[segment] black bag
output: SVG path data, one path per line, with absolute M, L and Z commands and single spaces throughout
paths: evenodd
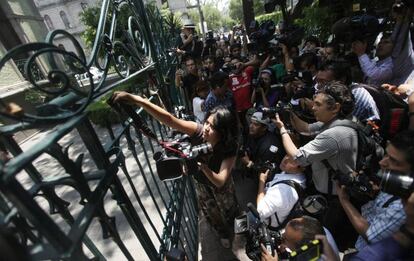
M 380 127 L 379 131 L 381 136 L 385 141 L 390 139 L 395 136 L 399 132 L 407 128 L 409 120 L 408 115 L 408 105 L 403 99 L 396 95 L 384 89 L 380 89 L 367 85 L 360 85 L 364 88 L 370 93 L 374 100 L 378 108 L 380 115 Z
M 369 128 L 364 128 L 360 125 L 356 123 L 349 120 L 345 120 L 344 122 L 331 124 L 330 128 L 341 126 L 352 128 L 356 131 L 358 140 L 358 148 L 356 164 L 356 168 L 354 171 L 358 173 L 362 172 L 366 175 L 370 177 L 374 177 L 380 168 L 379 166 L 379 162 L 382 158 L 384 154 L 384 150 L 382 146 L 372 137 L 372 133 L 370 133 Z M 332 187 L 333 189 L 332 179 L 333 175 L 337 173 L 332 167 L 327 160 L 322 161 L 329 170 L 328 190 L 328 194 L 332 194 Z

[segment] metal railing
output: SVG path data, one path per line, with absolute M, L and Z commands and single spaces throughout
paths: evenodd
M 23 76 L 29 80 L 35 90 L 49 96 L 46 103 L 36 105 L 36 111 L 29 113 L 19 107 L 0 100 L 0 120 L 8 123 L 0 127 L 0 141 L 12 155 L 11 160 L 0 160 L 0 238 L 8 238 L 9 232 L 17 237 L 17 242 L 10 245 L 10 254 L 17 256 L 26 252 L 35 260 L 101 260 L 122 258 L 129 260 L 163 260 L 166 253 L 173 248 L 179 248 L 185 252 L 189 260 L 197 260 L 198 235 L 197 204 L 194 186 L 189 176 L 163 183 L 158 179 L 152 156 L 160 147 L 133 128 L 129 120 L 122 120 L 120 124 L 109 124 L 104 128 L 91 124 L 88 106 L 106 97 L 115 89 L 128 82 L 149 81 L 152 85 L 135 88 L 137 93 L 149 96 L 151 101 L 169 106 L 170 89 L 165 81 L 171 60 L 165 53 L 173 37 L 164 29 L 161 15 L 154 6 L 145 6 L 141 0 L 103 0 L 96 36 L 91 55 L 87 58 L 75 38 L 64 30 L 55 30 L 49 33 L 45 42 L 24 44 L 9 51 L 0 61 L 0 71 L 8 60 L 25 55 L 29 57 L 21 67 Z M 79 84 L 75 76 L 80 73 L 88 73 L 91 66 L 95 66 L 104 72 L 98 83 L 89 75 L 89 85 Z M 68 52 L 53 45 L 53 39 L 58 35 L 63 35 L 71 40 L 77 49 L 77 53 Z M 13 137 L 16 132 L 30 129 L 45 130 L 23 144 L 18 144 Z M 168 133 L 166 128 L 139 111 L 159 139 L 164 139 Z M 125 4 L 132 13 L 128 20 L 127 28 L 122 28 L 117 19 Z M 110 83 L 106 81 L 111 67 L 119 77 Z M 44 77 L 37 77 L 38 70 L 33 70 L 35 64 L 41 64 Z M 116 36 L 120 30 L 128 35 L 121 42 Z

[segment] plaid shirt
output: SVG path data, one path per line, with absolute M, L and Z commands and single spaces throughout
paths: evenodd
M 386 238 L 390 236 L 399 229 L 400 226 L 405 222 L 406 216 L 402 206 L 401 199 L 394 200 L 386 207 L 383 206 L 393 196 L 384 192 L 380 192 L 376 199 L 371 201 L 366 204 L 361 208 L 362 216 L 366 219 L 369 224 L 368 230 L 366 231 L 366 235 L 368 239 L 369 243 L 374 243 Z M 358 250 L 360 250 L 369 244 L 360 235 L 355 245 Z
M 205 100 L 204 105 L 204 112 L 208 113 L 210 111 L 216 107 L 222 105 L 229 109 L 230 110 L 234 110 L 235 107 L 234 102 L 233 95 L 231 91 L 227 90 L 223 98 L 221 99 L 215 96 L 211 90 L 210 92 Z

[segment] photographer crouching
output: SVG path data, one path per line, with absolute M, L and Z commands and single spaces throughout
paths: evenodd
M 182 133 L 187 134 L 191 137 L 191 141 L 193 145 L 200 144 L 204 141 L 210 143 L 213 148 L 212 154 L 199 163 L 199 171 L 195 176 L 199 207 L 212 227 L 218 232 L 222 246 L 230 249 L 233 224 L 235 218 L 239 213 L 239 208 L 235 195 L 234 184 L 231 176 L 231 172 L 236 160 L 239 130 L 236 115 L 225 108 L 220 106 L 207 113 L 204 125 L 191 121 L 184 120 L 177 118 L 162 108 L 152 103 L 147 99 L 137 95 L 133 95 L 126 92 L 115 92 L 111 98 L 112 103 L 125 103 L 142 107 L 147 112 L 160 122 Z M 202 179 L 196 180 L 201 176 L 208 179 Z
M 259 172 L 266 168 L 267 163 L 280 163 L 285 153 L 279 136 L 269 131 L 269 127 L 271 120 L 263 112 L 257 111 L 252 116 L 250 119 L 249 128 L 249 133 L 244 143 L 244 148 L 239 152 L 242 153 L 241 161 L 244 166 L 246 166 L 248 172 L 254 172 L 253 176 L 257 176 Z M 277 165 L 275 171 L 279 170 Z
M 284 228 L 289 218 L 293 218 L 292 214 L 300 196 L 296 190 L 296 186 L 300 186 L 303 190 L 306 186 L 306 179 L 304 173 L 305 168 L 300 166 L 292 159 L 288 156 L 285 156 L 280 164 L 281 173 L 274 175 L 274 177 L 271 181 L 267 182 L 269 173 L 269 169 L 265 172 L 260 173 L 257 198 L 257 210 L 262 220 L 269 220 L 269 227 L 274 230 L 278 230 Z

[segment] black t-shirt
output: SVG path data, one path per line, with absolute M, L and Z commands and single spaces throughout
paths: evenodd
M 268 131 L 263 136 L 256 138 L 249 137 L 246 144 L 246 150 L 248 151 L 248 155 L 251 161 L 255 163 L 263 163 L 267 161 L 279 163 L 281 162 L 285 154 L 286 154 L 282 143 L 280 137 Z
M 210 169 L 216 173 L 218 173 L 220 169 L 222 161 L 227 158 L 229 158 L 237 155 L 237 145 L 233 148 L 227 148 L 221 143 L 217 143 L 213 148 L 213 152 L 210 154 L 205 156 L 200 160 L 205 161 Z M 196 132 L 191 138 L 192 140 L 192 145 L 198 145 L 204 142 L 202 138 L 203 125 L 198 124 Z M 203 172 L 199 170 L 194 176 L 194 177 L 198 182 L 216 187 L 208 179 Z

